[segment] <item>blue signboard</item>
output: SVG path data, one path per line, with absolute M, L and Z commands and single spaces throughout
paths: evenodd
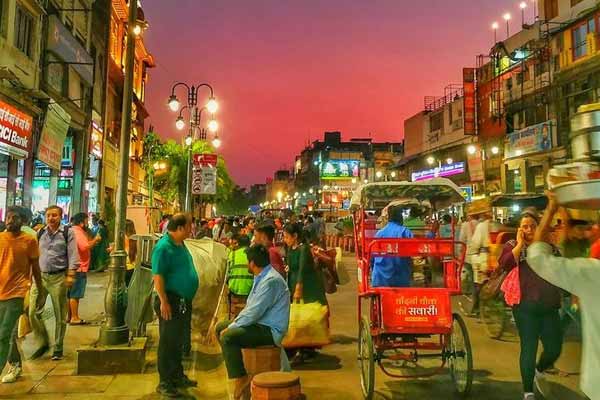
M 473 188 L 470 186 L 461 186 L 460 189 L 462 194 L 466 201 L 466 202 L 470 202 L 472 201 L 473 193 Z

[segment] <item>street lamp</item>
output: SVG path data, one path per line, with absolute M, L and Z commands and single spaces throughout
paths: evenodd
M 395 171 L 392 171 L 390 175 L 392 179 L 393 178 L 396 178 L 396 174 L 397 175 Z
M 190 146 L 192 145 L 193 140 L 191 136 L 189 134 L 185 139 L 185 145 L 189 147 Z
M 173 85 L 170 96 L 168 100 L 168 105 L 171 110 L 175 112 L 179 110 L 181 105 L 176 95 L 176 89 L 183 86 L 187 91 L 187 107 L 189 110 L 189 132 L 188 136 L 192 142 L 195 136 L 196 130 L 200 125 L 202 111 L 206 110 L 213 113 L 218 109 L 218 104 L 215 98 L 212 86 L 206 83 L 202 83 L 198 85 L 189 85 L 182 82 L 178 82 Z M 186 185 L 185 212 L 192 212 L 192 172 L 192 146 L 188 144 L 188 160 Z M 198 91 L 204 87 L 210 90 L 209 99 L 204 107 L 198 108 Z M 212 132 L 216 132 L 218 128 L 218 123 L 214 119 L 209 122 L 208 128 Z M 184 125 L 181 113 L 176 122 L 176 127 L 183 130 Z M 201 132 L 201 139 L 205 140 L 204 132 Z
M 525 1 L 521 1 L 521 2 L 519 6 L 521 10 L 522 20 L 522 25 L 525 25 L 525 9 L 527 8 L 527 4 Z
M 214 148 L 218 148 L 220 147 L 222 143 L 220 138 L 219 137 L 217 133 L 212 141 L 212 144 Z
M 494 43 L 495 45 L 498 41 L 497 40 L 497 31 L 499 26 L 497 22 L 493 22 L 492 25 L 492 29 L 494 33 Z
M 428 156 L 426 160 L 429 165 L 433 165 L 435 162 L 435 158 L 432 156 Z
M 125 234 L 129 172 L 129 156 L 132 122 L 133 81 L 134 73 L 134 58 L 136 39 L 134 30 L 137 20 L 137 1 L 129 1 L 128 20 L 127 28 L 129 38 L 134 38 L 126 43 L 124 79 L 121 120 L 119 170 L 118 177 L 119 181 L 115 207 L 115 243 L 111 256 L 111 263 L 109 269 L 109 280 L 105 295 L 104 302 L 106 319 L 100 329 L 99 342 L 104 345 L 119 345 L 128 343 L 129 337 L 129 329 L 125 322 L 126 296 L 125 276 L 127 256 L 125 249 Z
M 503 16 L 503 18 L 506 22 L 506 25 L 507 39 L 510 35 L 509 31 L 510 27 L 510 23 L 511 15 L 510 13 L 505 13 Z
M 492 154 L 496 155 L 499 154 L 499 147 L 495 146 L 494 145 L 491 149 Z
M 446 159 L 446 163 L 449 165 L 451 165 L 453 163 L 453 159 L 449 157 L 449 158 Z

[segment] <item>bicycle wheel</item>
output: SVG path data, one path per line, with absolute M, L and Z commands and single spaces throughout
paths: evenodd
M 504 300 L 500 297 L 497 297 L 485 300 L 481 300 L 480 307 L 480 311 L 481 319 L 484 324 L 484 327 L 489 337 L 493 339 L 500 339 L 503 335 L 506 323 L 506 308 Z
M 452 330 L 447 339 L 448 364 L 451 377 L 454 383 L 456 392 L 463 398 L 469 395 L 472 387 L 473 371 L 473 361 L 471 344 L 465 322 L 459 314 L 453 313 L 453 321 Z
M 360 322 L 358 344 L 358 353 L 359 369 L 361 373 L 361 386 L 364 398 L 367 400 L 372 400 L 374 392 L 375 370 L 375 364 L 373 342 L 371 334 L 369 321 L 367 318 L 363 317 Z

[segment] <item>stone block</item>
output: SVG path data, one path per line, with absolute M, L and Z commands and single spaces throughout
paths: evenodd
M 145 365 L 145 358 L 147 347 L 147 338 L 141 337 L 132 339 L 130 344 L 121 345 L 105 346 L 98 344 L 77 348 L 77 362 L 75 372 L 78 375 L 108 375 L 134 373 L 143 373 Z

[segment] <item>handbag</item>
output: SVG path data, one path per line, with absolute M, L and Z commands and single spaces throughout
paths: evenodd
M 295 302 L 290 305 L 290 318 L 287 333 L 282 342 L 282 347 L 287 348 L 312 347 L 320 347 L 330 343 L 328 318 L 329 316 L 328 307 L 317 302 L 311 303 Z
M 339 284 L 339 279 L 336 267 L 336 250 L 334 249 L 327 251 L 317 247 L 312 247 L 312 253 L 314 258 L 316 269 L 322 273 L 324 287 L 327 294 L 332 294 L 337 292 L 337 284 Z
M 480 295 L 480 300 L 488 300 L 496 297 L 500 291 L 504 281 L 508 274 L 505 270 L 498 268 L 493 272 L 491 277 L 485 282 L 481 288 Z

